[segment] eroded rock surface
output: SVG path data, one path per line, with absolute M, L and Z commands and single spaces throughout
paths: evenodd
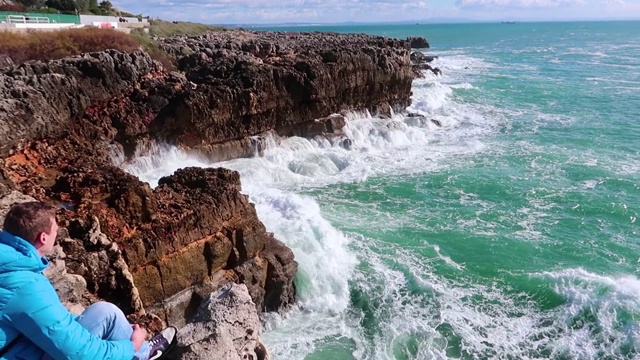
M 169 355 L 170 359 L 179 360 L 220 359 L 235 360 L 268 360 L 269 356 L 265 347 L 261 342 L 259 337 L 262 328 L 260 320 L 256 312 L 255 307 L 245 285 L 231 284 L 218 291 L 207 296 L 201 304 L 193 321 L 178 331 L 178 347 Z
M 422 71 L 425 70 L 431 71 L 435 75 L 442 75 L 442 71 L 436 67 L 432 67 L 429 63 L 438 58 L 438 56 L 427 55 L 421 52 L 413 52 L 410 57 L 412 63 L 412 67 L 417 76 L 422 76 Z
M 409 104 L 413 74 L 409 57 L 410 42 L 376 36 L 298 33 L 264 33 L 236 31 L 162 40 L 164 45 L 180 65 L 181 72 L 167 72 L 144 52 L 126 53 L 109 51 L 49 62 L 32 62 L 0 69 L 0 197 L 16 190 L 39 200 L 54 201 L 67 210 L 60 213 L 60 221 L 67 234 L 61 237 L 64 267 L 59 276 L 78 275 L 86 280 L 87 294 L 117 303 L 128 313 L 144 313 L 151 309 L 170 323 L 186 324 L 207 294 L 230 282 L 244 283 L 258 311 L 283 310 L 296 299 L 293 280 L 297 267 L 292 251 L 266 231 L 245 195 L 241 194 L 238 173 L 222 169 L 184 169 L 161 180 L 155 189 L 116 167 L 129 158 L 143 154 L 158 141 L 168 141 L 183 148 L 197 150 L 217 160 L 260 154 L 261 137 L 272 131 L 284 136 L 340 136 L 345 119 L 333 113 L 366 109 L 382 112 Z M 62 290 L 76 298 L 81 284 L 71 281 L 71 288 Z M 349 139 L 343 139 L 344 147 L 350 147 Z
M 410 43 L 410 47 L 413 48 L 418 49 L 429 48 L 430 46 L 427 39 L 423 37 L 408 37 L 407 39 Z
M 357 109 L 368 109 L 374 112 L 389 112 L 390 107 L 403 108 L 410 104 L 411 84 L 414 77 L 409 60 L 409 44 L 405 41 L 374 36 L 325 33 L 297 33 L 245 32 L 242 37 L 229 31 L 194 37 L 176 37 L 162 40 L 164 48 L 176 57 L 188 80 L 196 84 L 196 88 L 166 107 L 151 125 L 153 135 L 172 143 L 204 148 L 233 139 L 241 139 L 271 130 L 286 136 L 296 132 L 302 125 L 338 112 Z

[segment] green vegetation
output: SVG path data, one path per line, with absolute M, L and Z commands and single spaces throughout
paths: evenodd
M 24 33 L 0 32 L 0 54 L 6 54 L 17 64 L 32 60 L 48 60 L 57 59 L 89 52 L 103 51 L 107 49 L 114 49 L 129 52 L 142 48 L 154 59 L 162 63 L 166 69 L 172 70 L 176 67 L 170 55 L 164 52 L 156 41 L 155 37 L 166 37 L 182 35 L 200 35 L 210 31 L 227 31 L 228 29 L 221 27 L 188 22 L 171 22 L 159 20 L 152 20 L 147 33 L 142 29 L 134 29 L 128 34 L 108 29 L 89 28 L 62 30 L 51 32 L 39 32 L 35 31 Z M 40 7 L 38 11 L 42 13 L 68 12 L 73 9 L 83 12 L 88 11 L 94 13 L 107 14 L 115 12 L 122 16 L 132 16 L 127 13 L 122 13 L 113 7 L 109 1 L 85 0 L 20 0 L 8 6 L 27 7 L 49 6 L 49 8 Z M 52 22 L 62 22 L 59 18 Z M 55 16 L 72 16 L 55 14 Z
M 171 22 L 159 20 L 152 20 L 150 23 L 150 36 L 166 37 L 180 35 L 200 35 L 210 31 L 225 31 L 229 29 L 221 27 L 189 22 Z
M 115 49 L 126 52 L 131 52 L 137 50 L 141 47 L 147 49 L 152 57 L 171 67 L 168 57 L 159 48 L 152 43 L 144 43 L 138 38 L 124 33 L 109 29 L 89 28 L 63 30 L 52 32 L 40 32 L 36 31 L 24 33 L 0 32 L 0 53 L 8 56 L 17 64 L 32 60 L 48 60 L 57 59 L 89 52 L 103 51 L 107 49 Z
M 129 36 L 133 38 L 153 59 L 158 61 L 164 65 L 165 69 L 172 70 L 175 68 L 175 63 L 171 58 L 165 51 L 161 49 L 157 42 L 147 33 L 140 29 L 134 29 Z
M 25 11 L 48 12 L 54 13 L 57 12 L 71 14 L 87 14 L 117 16 L 122 16 L 141 17 L 141 15 L 136 16 L 128 13 L 120 12 L 109 0 L 104 0 L 98 3 L 98 0 L 13 0 L 14 4 L 0 5 L 0 11 Z

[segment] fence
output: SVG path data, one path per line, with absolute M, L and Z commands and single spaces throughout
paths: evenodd
M 126 22 L 131 23 L 148 23 L 147 19 L 143 19 L 140 22 L 140 19 L 133 17 L 124 17 L 110 16 L 88 15 L 80 15 L 80 23 L 87 25 L 91 25 L 95 23 L 114 23 L 112 22 L 118 23 L 122 20 L 126 20 Z
M 47 17 L 35 17 L 16 15 L 7 15 L 6 18 L 7 23 L 33 24 L 46 24 L 50 23 L 50 19 Z
M 60 14 L 34 13 L 26 12 L 0 12 L 0 22 L 10 22 L 10 18 L 17 17 L 21 17 L 25 18 L 25 23 L 30 23 L 31 19 L 39 19 L 39 23 L 48 23 L 44 22 L 43 18 L 47 18 L 49 23 L 72 24 L 80 24 L 80 17 L 76 15 Z

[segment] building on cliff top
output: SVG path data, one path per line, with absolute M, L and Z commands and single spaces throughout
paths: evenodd
M 0 12 L 0 31 L 4 30 L 13 31 L 42 30 L 54 30 L 74 28 L 80 28 L 88 26 L 92 26 L 102 28 L 111 28 L 128 33 L 133 29 L 140 28 L 148 32 L 149 27 L 149 23 L 147 19 L 140 19 L 133 17 L 100 16 L 92 15 L 49 14 L 45 13 L 15 12 Z

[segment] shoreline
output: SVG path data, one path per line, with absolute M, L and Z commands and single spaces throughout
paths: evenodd
M 246 196 L 241 194 L 238 172 L 219 169 L 186 168 L 160 180 L 160 186 L 155 189 L 112 165 L 114 150 L 127 158 L 145 153 L 157 140 L 221 160 L 252 155 L 262 147 L 254 136 L 273 130 L 280 136 L 324 137 L 344 142 L 344 119 L 336 112 L 365 109 L 381 112 L 407 107 L 415 72 L 410 61 L 409 41 L 372 36 L 318 33 L 289 35 L 240 31 L 164 39 L 162 45 L 176 60 L 182 72 L 169 72 L 142 52 L 128 54 L 112 51 L 47 62 L 31 62 L 1 70 L 0 90 L 6 99 L 0 114 L 0 135 L 8 139 L 0 149 L 0 197 L 15 189 L 36 199 L 67 204 L 73 211 L 62 211 L 63 249 L 70 257 L 65 266 L 69 273 L 87 278 L 87 293 L 116 303 L 128 313 L 144 314 L 153 308 L 161 320 L 181 326 L 189 322 L 201 298 L 228 282 L 244 283 L 258 311 L 283 311 L 296 300 L 293 280 L 297 267 L 291 250 L 266 231 Z M 105 252 L 111 260 L 97 267 L 87 262 Z M 96 228 L 103 241 L 91 240 Z

